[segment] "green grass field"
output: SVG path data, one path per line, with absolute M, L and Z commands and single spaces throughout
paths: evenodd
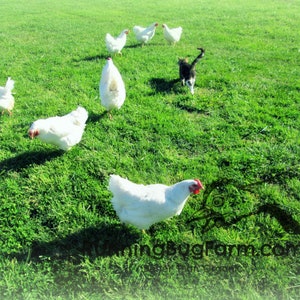
M 0 115 L 0 299 L 279 299 L 299 299 L 300 289 L 300 202 L 299 66 L 299 19 L 300 1 L 266 0 L 226 1 L 150 1 L 146 2 L 110 0 L 66 1 L 11 0 L 0 2 L 2 12 L 0 38 L 0 86 L 4 85 L 8 76 L 15 80 L 15 106 L 12 116 Z M 183 179 L 200 178 L 206 189 L 199 195 L 191 196 L 181 215 L 152 226 L 145 235 L 133 227 L 121 225 L 110 202 L 112 196 L 107 187 L 109 174 L 118 174 L 138 183 L 159 183 L 172 184 Z M 153 40 L 144 47 L 138 46 L 132 31 L 129 35 L 122 56 L 114 56 L 113 60 L 123 77 L 128 96 L 121 110 L 113 112 L 113 120 L 109 119 L 99 100 L 99 83 L 107 52 L 104 41 L 107 31 L 116 36 L 124 29 L 139 25 L 146 26 L 154 22 L 160 23 Z M 65 114 L 76 108 L 79 103 L 90 112 L 82 142 L 65 154 L 51 145 L 27 138 L 27 129 L 35 119 Z M 197 66 L 197 79 L 194 97 L 178 81 L 178 57 L 195 58 L 201 45 L 207 53 Z M 175 47 L 169 46 L 163 38 L 161 23 L 183 27 L 182 39 Z

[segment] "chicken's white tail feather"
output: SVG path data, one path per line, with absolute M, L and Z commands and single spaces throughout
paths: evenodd
M 111 34 L 107 33 L 105 38 L 106 44 L 107 42 L 110 43 L 114 42 L 114 38 Z
M 85 126 L 85 124 L 87 120 L 88 116 L 88 112 L 83 108 L 84 107 L 78 106 L 78 108 L 70 113 L 70 114 L 74 119 L 74 124 L 80 126 Z
M 114 202 L 119 202 L 123 197 L 121 196 L 125 194 L 124 193 L 128 195 L 139 193 L 140 190 L 143 185 L 137 184 L 119 176 L 120 175 L 110 175 L 109 185 L 109 189 L 114 195 Z
M 109 186 L 109 190 L 114 193 L 118 193 L 116 192 L 123 189 L 126 189 L 126 182 L 128 182 L 129 181 L 123 178 L 118 175 L 110 175 Z
M 10 92 L 11 92 L 14 87 L 14 82 L 15 84 L 14 80 L 11 79 L 11 77 L 8 77 L 5 87 L 6 90 Z
M 133 27 L 133 31 L 136 35 L 137 34 L 145 30 L 146 28 L 139 26 L 135 26 Z

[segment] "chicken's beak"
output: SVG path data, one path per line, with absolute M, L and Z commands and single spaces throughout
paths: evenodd
M 34 137 L 34 132 L 31 130 L 29 130 L 28 133 L 29 136 L 32 140 Z
M 199 194 L 201 190 L 204 190 L 204 186 L 203 185 L 199 179 L 195 179 L 195 180 L 197 184 L 194 184 L 196 185 L 190 187 L 190 192 L 192 192 L 194 194 Z
M 38 132 L 34 130 L 29 130 L 28 133 L 29 137 L 32 139 L 39 134 L 38 133 Z
M 200 190 L 204 190 L 205 189 L 202 183 L 199 179 L 195 179 L 196 183 L 197 182 L 199 189 Z

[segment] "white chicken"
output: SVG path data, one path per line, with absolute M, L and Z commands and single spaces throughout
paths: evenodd
M 65 151 L 69 150 L 73 146 L 80 142 L 83 134 L 88 116 L 88 112 L 82 107 L 78 105 L 78 108 L 70 113 L 63 116 L 58 116 L 52 117 L 45 119 L 40 119 L 32 123 L 32 124 L 28 132 L 29 135 L 32 139 L 37 136 L 41 141 L 54 145 Z
M 101 76 L 99 88 L 101 103 L 106 109 L 111 117 L 110 111 L 113 109 L 120 109 L 124 102 L 126 97 L 125 85 L 123 81 L 122 77 L 120 73 L 114 64 L 111 58 L 109 57 L 106 64 L 103 68 Z
M 154 23 L 152 24 L 146 28 L 139 26 L 135 26 L 133 27 L 133 31 L 135 35 L 138 42 L 142 43 L 142 45 L 143 45 L 149 42 L 153 37 L 155 33 L 156 28 L 158 25 L 158 23 Z
M 111 175 L 109 182 L 109 190 L 113 193 L 112 204 L 119 218 L 123 223 L 133 225 L 142 230 L 148 229 L 153 224 L 180 214 L 190 194 L 191 193 L 198 194 L 203 187 L 202 183 L 198 179 L 192 180 L 185 180 L 177 183 L 171 186 L 167 186 L 162 184 L 143 185 L 134 183 L 117 175 Z
M 163 31 L 164 37 L 169 43 L 174 45 L 180 40 L 182 32 L 182 27 L 173 28 L 171 29 L 165 24 L 163 24 L 162 27 L 163 27 Z
M 2 112 L 3 115 L 6 110 L 10 115 L 13 113 L 11 112 L 14 106 L 14 97 L 12 94 L 12 90 L 14 87 L 14 80 L 12 80 L 9 76 L 8 78 L 5 87 L 0 87 L 0 109 Z
M 119 36 L 115 38 L 111 34 L 107 33 L 105 37 L 105 41 L 108 52 L 112 53 L 113 54 L 117 53 L 121 55 L 122 55 L 121 51 L 125 45 L 126 43 L 127 37 L 127 33 L 128 35 L 129 31 L 130 30 L 126 29 L 122 31 Z

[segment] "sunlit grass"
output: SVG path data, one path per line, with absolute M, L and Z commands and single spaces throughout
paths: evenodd
M 246 3 L 209 1 L 161 2 L 95 1 L 54 1 L 42 3 L 37 1 L 12 1 L 1 4 L 4 14 L 1 21 L 0 86 L 4 85 L 8 75 L 15 80 L 15 106 L 12 117 L 0 115 L 0 245 L 1 257 L 0 294 L 3 299 L 249 299 L 295 299 L 299 293 L 299 252 L 286 255 L 277 254 L 288 245 L 299 245 L 299 88 L 298 1 L 250 1 Z M 201 195 L 190 198 L 181 215 L 155 225 L 144 235 L 134 228 L 121 225 L 110 203 L 111 195 L 107 188 L 108 178 L 113 172 L 139 183 L 160 183 L 171 184 L 187 178 L 200 178 L 206 189 Z M 100 103 L 98 90 L 101 72 L 107 55 L 104 40 L 106 32 L 116 35 L 126 28 L 132 29 L 134 25 L 149 25 L 155 21 L 160 24 L 152 41 L 145 47 L 138 46 L 131 31 L 122 55 L 112 57 L 125 81 L 127 96 L 124 106 L 109 119 Z M 89 118 L 81 143 L 66 153 L 27 136 L 27 131 L 32 121 L 49 116 L 62 115 L 76 108 L 79 103 L 89 111 Z M 225 245 L 252 245 L 258 252 L 267 243 L 267 255 L 225 255 L 212 249 L 200 258 L 189 252 L 184 256 L 177 250 L 208 242 Z M 199 45 L 206 49 L 206 56 L 198 63 L 195 96 L 190 95 L 187 88 L 179 86 L 177 57 L 195 58 Z M 161 23 L 183 27 L 182 40 L 173 48 L 163 40 Z M 137 252 L 143 246 L 152 252 Z

